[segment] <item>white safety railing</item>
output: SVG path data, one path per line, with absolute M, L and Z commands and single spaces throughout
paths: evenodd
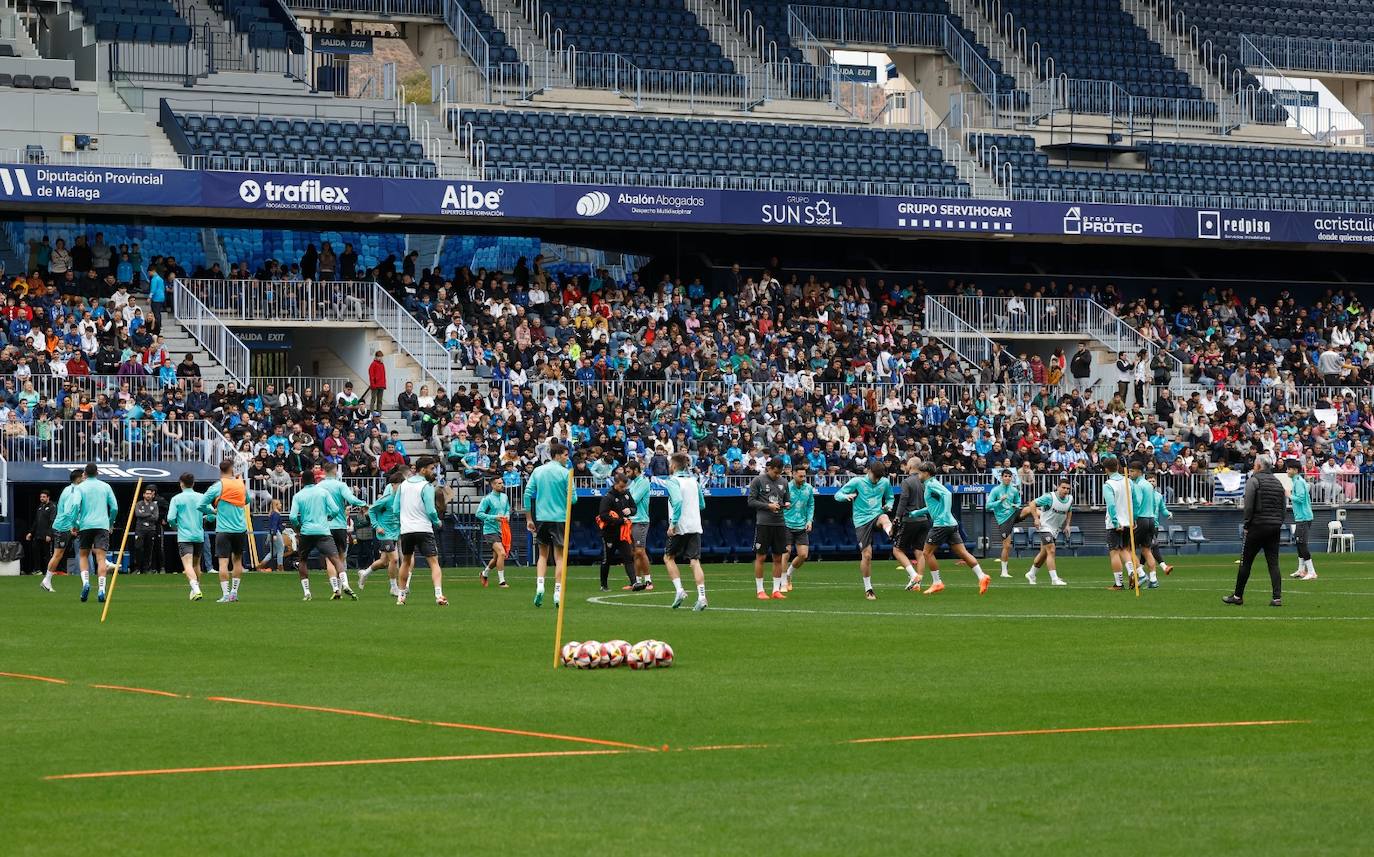
M 221 321 L 219 317 L 182 282 L 178 280 L 174 294 L 174 314 L 180 324 L 223 366 L 230 377 L 242 384 L 248 381 L 250 374 L 250 352 L 246 345 Z
M 362 391 L 354 378 L 322 376 L 313 376 L 297 375 L 295 376 L 254 376 L 251 386 L 260 396 L 267 396 L 269 389 L 276 397 L 288 392 L 304 397 L 308 391 L 317 395 L 327 387 L 335 396 L 344 389 L 345 384 L 353 382 L 360 396 Z
M 8 501 L 8 460 L 0 456 L 0 519 L 8 519 L 9 512 Z
M 974 34 L 974 40 L 987 49 L 990 57 L 998 62 L 1005 71 L 1015 76 L 1019 87 L 1028 89 L 1038 82 L 1041 72 L 1039 62 L 1040 46 L 1030 42 L 1026 28 L 1018 26 L 1012 13 L 1001 8 L 1000 0 L 950 0 L 950 10 L 959 21 Z
M 1286 71 L 1294 71 L 1333 75 L 1357 74 L 1362 75 L 1374 75 L 1374 43 L 1351 41 L 1340 39 L 1250 34 L 1241 37 L 1242 63 L 1248 67 L 1266 61 L 1274 67 Z
M 181 282 L 198 300 L 218 317 L 239 321 L 259 321 L 284 320 L 305 322 L 328 321 L 369 321 L 372 317 L 373 283 L 364 281 L 283 281 L 190 279 Z
M 132 397 L 155 394 L 171 387 L 187 390 L 194 379 L 176 379 L 172 385 L 165 385 L 156 372 L 156 367 L 151 367 L 155 371 L 138 375 L 102 375 L 58 376 L 49 374 L 31 375 L 19 389 L 26 390 L 29 385 L 46 401 L 56 400 L 60 393 L 64 397 L 73 396 L 95 402 L 103 395 L 113 401 L 117 398 Z
M 1074 506 L 1079 511 L 1104 509 L 1104 473 L 1073 469 L 1066 472 L 1024 474 L 1012 468 L 1013 483 L 1020 491 L 1023 502 L 1028 503 L 1041 495 L 1055 491 L 1062 480 L 1069 483 Z M 1171 512 L 1197 507 L 1239 505 L 1239 499 L 1217 497 L 1216 478 L 1210 473 L 1187 473 L 1159 472 L 1158 465 L 1150 469 L 1156 473 L 1156 484 Z M 1324 472 L 1308 476 L 1313 502 L 1320 506 L 1368 505 L 1374 502 L 1374 475 L 1367 474 Z M 986 492 L 999 482 L 1001 470 L 985 472 L 940 473 L 939 480 L 948 487 L 968 494 Z M 701 475 L 702 485 L 712 488 L 745 489 L 755 476 L 750 474 Z M 809 482 L 824 494 L 843 485 L 856 474 L 830 468 L 833 472 L 813 473 Z M 608 480 L 592 476 L 575 476 L 574 485 L 577 490 L 594 490 L 607 488 Z M 507 492 L 524 490 L 522 486 Z M 1167 522 L 1165 526 L 1181 526 Z
M 982 330 L 973 326 L 943 302 L 939 297 L 927 295 L 924 306 L 924 331 L 941 340 L 967 362 L 978 365 L 991 361 L 994 353 L 994 343 Z
M 1160 14 L 1163 5 L 1146 0 L 1123 0 L 1123 7 L 1146 32 L 1150 39 L 1164 47 L 1165 54 L 1174 58 L 1178 68 L 1186 73 L 1193 84 L 1202 87 L 1207 97 L 1217 102 L 1225 113 L 1232 96 L 1219 79 L 1208 69 L 1202 65 L 1200 54 L 1184 33 L 1176 31 L 1167 17 Z
M 270 474 L 266 477 L 257 478 L 249 477 L 247 486 L 255 515 L 263 515 L 269 512 L 273 499 L 281 502 L 283 515 L 289 510 L 292 499 L 302 488 L 301 477 L 292 474 L 287 483 L 275 482 Z M 364 501 L 373 502 L 380 498 L 386 487 L 385 478 L 380 477 L 340 477 L 340 481 L 344 482 L 356 497 Z M 259 526 L 266 524 L 264 520 L 259 519 L 255 523 Z
M 445 0 L 284 0 L 285 5 L 291 9 L 301 11 L 327 13 L 348 13 L 359 16 L 393 18 L 399 17 L 426 18 L 443 18 Z
M 1112 351 L 1134 354 L 1144 351 L 1152 361 L 1157 353 L 1164 355 L 1173 385 L 1178 388 L 1183 382 L 1182 362 L 1097 302 L 1089 299 L 1065 298 L 1036 298 L 939 295 L 926 298 L 926 331 L 947 340 L 950 336 L 965 337 L 972 331 L 986 331 L 994 334 L 1068 337 L 1086 334 Z
M 187 394 L 198 381 L 205 385 L 205 378 L 175 378 L 169 383 L 163 381 L 157 372 L 135 375 L 103 375 L 59 376 L 48 374 L 30 376 L 15 392 L 24 392 L 31 386 L 44 402 L 56 401 L 60 395 L 64 401 L 69 397 L 96 403 L 104 395 L 113 405 L 122 399 L 134 399 L 147 395 L 157 402 L 164 391 L 177 390 Z M 260 395 L 266 395 L 270 388 L 275 396 L 282 394 L 290 386 L 292 392 L 303 396 L 306 389 L 317 390 L 327 384 L 335 392 L 343 389 L 344 384 L 356 379 L 339 377 L 297 375 L 274 377 L 253 377 L 250 383 L 242 385 L 232 382 L 239 391 L 253 390 Z
M 452 389 L 452 376 L 453 360 L 443 345 L 428 332 L 410 312 L 379 284 L 372 284 L 373 295 L 371 303 L 372 319 L 396 341 L 399 347 L 409 355 L 420 367 L 424 374 L 447 391 Z
M 873 10 L 811 5 L 789 5 L 789 23 L 800 22 L 813 38 L 841 46 L 918 47 L 943 48 L 943 24 L 946 16 L 937 14 Z
M 124 419 L 102 420 L 70 418 L 38 421 L 31 433 L 18 437 L 7 435 L 0 441 L 0 447 L 9 461 L 77 464 L 94 461 L 196 462 L 217 463 L 227 443 L 219 432 L 205 420 L 184 420 Z
M 780 58 L 778 43 L 769 37 L 763 24 L 755 19 L 752 9 L 748 8 L 739 0 L 718 0 L 723 18 L 735 31 L 753 53 L 764 63 L 777 62 Z

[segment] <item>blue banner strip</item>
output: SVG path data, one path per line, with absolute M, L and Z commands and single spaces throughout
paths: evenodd
M 30 214 L 45 204 L 147 208 L 150 215 L 177 209 L 213 209 L 229 214 L 246 211 L 457 218 L 491 222 L 507 218 L 530 222 L 614 223 L 704 227 L 720 226 L 941 235 L 1019 235 L 1154 241 L 1250 241 L 1307 244 L 1374 244 L 1374 215 L 1020 201 L 961 200 L 799 193 L 325 176 L 245 172 L 0 165 L 0 206 L 20 206 Z

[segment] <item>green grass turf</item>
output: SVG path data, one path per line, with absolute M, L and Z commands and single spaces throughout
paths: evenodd
M 787 602 L 757 602 L 744 565 L 708 566 L 712 608 L 703 614 L 668 610 L 671 588 L 659 569 L 657 593 L 596 598 L 590 570 L 574 569 L 565 639 L 661 638 L 676 647 L 677 666 L 650 672 L 553 670 L 554 610 L 531 608 L 531 573 L 515 569 L 509 591 L 478 588 L 472 569 L 449 574 L 449 609 L 434 608 L 425 583 L 402 610 L 375 577 L 359 603 L 330 603 L 322 576 L 315 579 L 316 601 L 301 604 L 295 576 L 252 574 L 235 605 L 187 601 L 181 578 L 128 576 L 119 583 L 107 625 L 98 624 L 99 604 L 77 602 L 78 580 L 58 577 L 56 595 L 39 593 L 36 578 L 0 579 L 0 670 L 63 678 L 65 686 L 0 676 L 0 854 L 31 855 L 222 853 L 232 844 L 255 854 L 895 854 L 1366 854 L 1374 832 L 1368 804 L 1374 769 L 1369 679 L 1374 657 L 1374 575 L 1366 558 L 1318 556 L 1319 582 L 1289 582 L 1283 610 L 1267 607 L 1267 579 L 1252 579 L 1250 603 L 1238 610 L 1221 605 L 1235 569 L 1229 557 L 1186 557 L 1161 589 L 1136 596 L 1106 591 L 1103 559 L 1065 560 L 1068 588 L 1030 587 L 1018 575 L 979 599 L 967 569 L 945 566 L 949 590 L 935 598 L 906 594 L 890 560 L 876 563 L 880 601 L 863 601 L 853 563 L 812 564 Z M 596 749 L 594 745 L 332 714 L 207 701 L 219 695 L 669 746 L 670 751 L 53 781 L 48 775 L 111 770 Z M 940 733 L 1296 718 L 1298 725 L 851 744 L 851 739 Z M 100 682 L 181 694 L 170 698 L 92 688 Z M 766 744 L 752 749 L 691 750 L 721 744 Z

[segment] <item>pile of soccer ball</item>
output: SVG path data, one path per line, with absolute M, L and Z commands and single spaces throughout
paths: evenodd
M 613 640 L 604 643 L 595 641 L 572 641 L 563 646 L 561 653 L 563 665 L 570 668 L 585 669 L 610 668 L 627 665 L 633 670 L 671 667 L 674 660 L 674 650 L 665 642 L 654 640 L 644 640 L 633 645 L 623 640 Z

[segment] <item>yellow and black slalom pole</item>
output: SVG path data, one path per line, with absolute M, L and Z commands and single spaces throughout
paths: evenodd
M 565 506 L 565 522 L 563 538 L 561 567 L 558 571 L 557 586 L 560 593 L 557 609 L 555 640 L 553 651 L 553 663 L 555 670 L 561 667 L 561 638 L 564 619 L 564 611 L 568 598 L 566 581 L 570 542 L 571 514 L 574 491 L 574 479 L 572 471 L 569 467 Z
M 126 527 L 121 540 L 119 550 L 115 555 L 114 570 L 101 615 L 100 622 L 104 623 L 111 605 L 128 537 L 134 521 L 134 514 L 141 491 L 142 478 L 140 477 L 137 482 L 126 523 Z
M 1142 565 L 1141 558 L 1137 555 L 1134 534 L 1134 521 L 1133 494 L 1134 484 L 1130 476 L 1126 474 L 1125 478 L 1129 536 L 1130 555 L 1133 568 L 1132 579 L 1136 597 L 1140 597 L 1140 574 Z

